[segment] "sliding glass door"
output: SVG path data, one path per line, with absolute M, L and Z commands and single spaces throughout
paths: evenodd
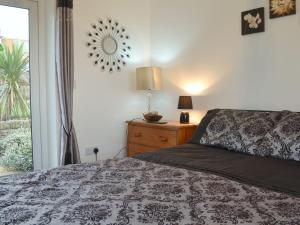
M 40 116 L 40 101 L 38 67 L 38 35 L 37 2 L 29 0 L 0 0 L 0 176 L 15 173 L 23 172 L 41 168 L 41 147 Z

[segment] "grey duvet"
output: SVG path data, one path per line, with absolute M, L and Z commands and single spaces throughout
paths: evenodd
M 99 225 L 123 225 L 127 224 L 138 225 L 146 224 L 169 225 L 178 225 L 249 224 L 267 225 L 271 224 L 282 225 L 295 225 L 300 224 L 300 199 L 287 194 L 276 192 L 242 183 L 217 175 L 205 172 L 189 170 L 130 158 L 119 160 L 108 160 L 93 164 L 87 164 L 73 165 L 45 171 L 40 171 L 18 176 L 9 176 L 0 178 L 0 225 L 12 224 L 37 225 Z

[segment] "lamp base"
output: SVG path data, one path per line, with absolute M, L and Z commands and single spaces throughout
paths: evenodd
M 187 112 L 181 112 L 180 117 L 180 123 L 183 124 L 189 124 L 189 113 Z

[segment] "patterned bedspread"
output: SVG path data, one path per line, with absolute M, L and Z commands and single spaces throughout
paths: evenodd
M 0 178 L 0 224 L 61 225 L 92 225 L 96 224 L 107 225 L 123 225 L 127 224 L 138 225 L 147 224 L 170 225 L 236 224 L 281 225 L 295 225 L 300 224 L 300 199 L 286 195 L 243 184 L 218 176 L 206 173 L 193 171 L 155 164 L 130 158 L 119 160 L 109 160 L 100 162 L 96 164 L 87 164 L 73 165 L 46 171 L 35 172 L 20 176 L 11 176 Z

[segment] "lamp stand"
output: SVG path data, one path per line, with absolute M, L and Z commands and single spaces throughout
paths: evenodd
M 181 112 L 180 117 L 180 123 L 183 124 L 189 124 L 190 120 L 189 119 L 189 112 Z
M 152 112 L 151 111 L 151 106 L 152 94 L 153 93 L 149 92 L 147 94 L 147 105 L 148 113 Z

